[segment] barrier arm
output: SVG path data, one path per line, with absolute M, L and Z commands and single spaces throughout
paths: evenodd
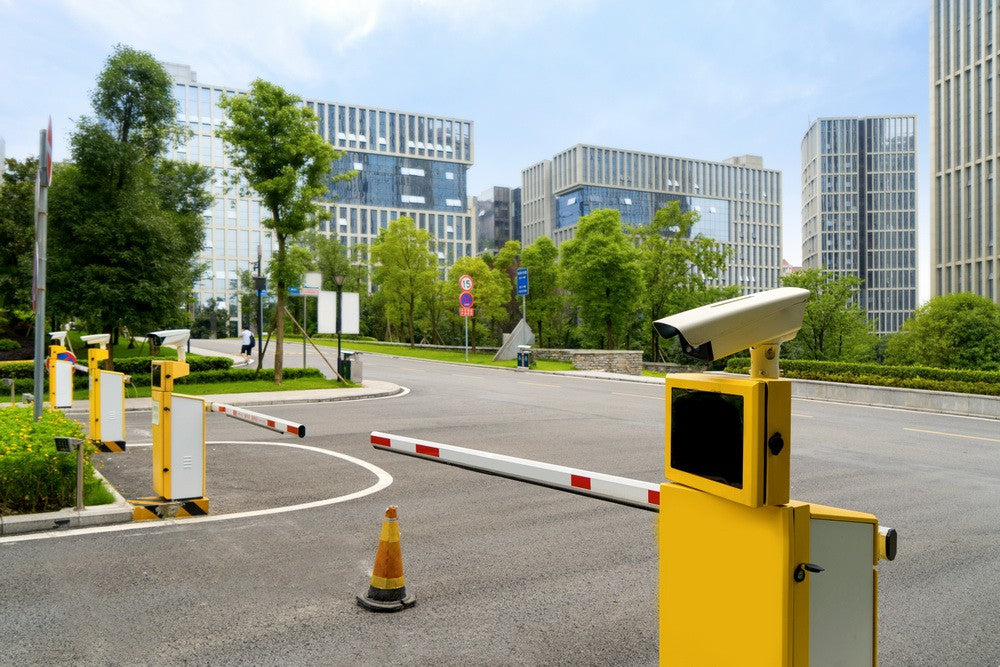
M 422 458 L 460 467 L 613 502 L 655 512 L 659 512 L 660 485 L 653 483 L 563 466 L 513 457 L 379 432 L 372 432 L 370 436 L 374 448 Z
M 639 508 L 659 513 L 660 507 L 660 485 L 643 481 L 498 454 L 374 431 L 369 436 L 374 449 L 403 454 L 503 477 Z M 879 525 L 877 529 L 879 536 L 879 559 L 894 560 L 896 553 L 895 529 Z
M 205 411 L 221 413 L 238 420 L 243 421 L 275 431 L 282 433 L 288 433 L 303 438 L 306 431 L 305 425 L 230 405 L 216 402 L 205 401 Z

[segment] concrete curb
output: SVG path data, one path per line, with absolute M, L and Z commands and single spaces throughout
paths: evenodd
M 5 536 L 45 531 L 60 530 L 131 522 L 133 518 L 133 508 L 104 477 L 95 471 L 104 485 L 115 497 L 114 503 L 104 505 L 86 506 L 78 512 L 75 508 L 64 508 L 58 511 L 20 515 L 0 516 L 0 535 Z

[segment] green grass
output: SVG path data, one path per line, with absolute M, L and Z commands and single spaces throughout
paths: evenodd
M 298 378 L 285 380 L 281 385 L 275 385 L 271 380 L 259 380 L 240 382 L 234 382 L 175 384 L 175 392 L 193 395 L 204 395 L 238 393 L 249 393 L 298 390 L 347 388 L 356 385 L 320 378 Z M 147 385 L 129 385 L 125 387 L 125 398 L 149 397 L 151 393 L 151 386 Z M 85 388 L 73 391 L 74 400 L 87 401 L 89 393 Z
M 343 350 L 390 355 L 402 357 L 500 367 L 516 368 L 516 360 L 493 361 L 493 353 L 469 353 L 467 360 L 465 350 L 443 350 L 428 348 L 410 347 L 404 344 L 397 345 L 375 344 L 358 341 L 343 341 L 341 346 Z M 532 368 L 537 370 L 558 371 L 575 370 L 571 363 L 555 361 L 536 360 Z M 317 345 L 336 348 L 337 344 L 335 340 L 313 339 Z M 301 338 L 286 337 L 286 341 L 290 339 L 301 341 Z

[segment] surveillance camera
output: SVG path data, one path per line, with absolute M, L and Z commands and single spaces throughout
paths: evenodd
M 185 357 L 185 346 L 190 338 L 190 329 L 176 329 L 174 330 L 163 330 L 149 333 L 148 337 L 158 345 L 162 346 L 175 348 L 178 353 L 178 360 L 184 361 Z
M 104 349 L 106 345 L 110 342 L 111 336 L 110 334 L 94 334 L 88 335 L 81 336 L 81 340 L 88 345 L 99 345 L 101 349 Z
M 713 361 L 748 348 L 776 344 L 793 339 L 800 328 L 810 292 L 802 288 L 784 287 L 763 292 L 722 301 L 669 316 L 654 322 L 654 328 L 664 338 L 679 335 L 682 350 L 690 356 L 707 361 Z
M 169 347 L 178 347 L 184 345 L 190 337 L 190 329 L 176 329 L 174 330 L 164 330 L 152 332 L 148 336 L 154 339 L 157 345 Z
M 49 333 L 50 339 L 53 342 L 60 345 L 65 345 L 66 337 L 68 333 L 67 331 L 57 331 Z

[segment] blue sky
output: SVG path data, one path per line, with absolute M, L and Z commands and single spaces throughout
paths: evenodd
M 470 119 L 475 123 L 475 164 L 469 173 L 469 195 L 495 185 L 519 185 L 521 169 L 579 142 L 711 160 L 749 153 L 763 156 L 765 166 L 783 171 L 783 255 L 794 264 L 800 263 L 800 140 L 817 117 L 917 113 L 920 300 L 928 298 L 929 3 L 924 0 L 659 0 L 326 0 L 240 1 L 0 0 L 0 43 L 4 44 L 0 81 L 0 131 L 9 158 L 37 154 L 38 132 L 53 117 L 56 160 L 68 158 L 67 138 L 75 119 L 89 112 L 89 93 L 114 44 L 123 43 L 167 61 L 190 65 L 203 83 L 243 87 L 259 76 L 302 96 Z

